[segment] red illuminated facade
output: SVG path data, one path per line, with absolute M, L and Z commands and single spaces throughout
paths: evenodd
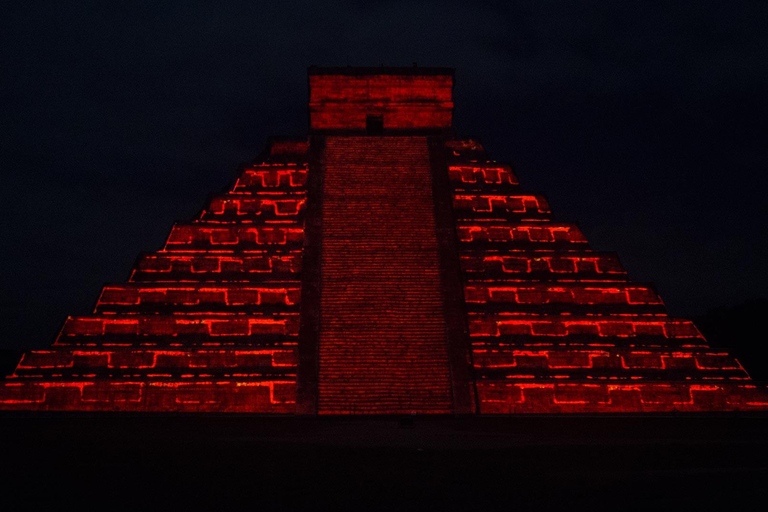
M 68 318 L 51 349 L 25 353 L 13 374 L 0 383 L 0 410 L 234 412 L 274 414 L 469 414 L 694 412 L 768 409 L 768 391 L 752 382 L 740 364 L 726 352 L 710 348 L 692 322 L 670 317 L 651 284 L 631 282 L 615 254 L 593 251 L 577 225 L 552 221 L 547 199 L 522 189 L 510 167 L 489 160 L 478 141 L 456 139 L 452 132 L 452 69 L 415 68 L 309 68 L 309 136 L 301 140 L 273 140 L 257 162 L 243 170 L 227 191 L 213 197 L 195 220 L 174 225 L 162 250 L 140 255 L 128 283 L 105 285 L 92 314 Z

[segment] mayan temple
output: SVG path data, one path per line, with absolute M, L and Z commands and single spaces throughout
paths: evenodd
M 698 412 L 768 410 L 768 390 L 753 383 L 736 358 L 710 347 L 691 321 L 671 317 L 651 284 L 632 282 L 614 253 L 594 252 L 576 224 L 553 220 L 546 198 L 523 189 L 509 166 L 492 161 L 478 140 L 457 138 L 453 130 L 453 70 L 441 68 L 347 68 L 309 68 L 309 135 L 300 139 L 273 139 L 254 163 L 244 168 L 224 192 L 214 195 L 195 219 L 174 224 L 161 250 L 140 254 L 128 282 L 104 285 L 91 315 L 68 317 L 51 348 L 25 352 L 14 372 L 0 383 L 0 409 L 46 411 L 232 412 L 295 415 L 482 414 Z

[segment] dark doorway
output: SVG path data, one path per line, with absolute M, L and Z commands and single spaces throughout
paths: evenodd
M 374 135 L 378 135 L 383 134 L 384 126 L 383 120 L 383 116 L 379 115 L 368 115 L 366 119 L 366 129 L 368 134 Z

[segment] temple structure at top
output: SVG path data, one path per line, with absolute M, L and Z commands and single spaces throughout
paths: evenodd
M 452 125 L 453 107 L 453 70 L 444 68 L 309 68 L 309 106 L 310 128 L 313 132 L 324 131 L 345 131 L 364 130 L 370 132 L 386 130 L 431 130 L 450 129 Z
M 736 359 L 721 349 L 712 349 L 691 321 L 670 317 L 652 285 L 630 281 L 616 254 L 594 251 L 576 224 L 553 220 L 545 197 L 522 188 L 510 167 L 491 160 L 478 140 L 457 138 L 452 131 L 454 71 L 440 68 L 309 68 L 309 134 L 299 139 L 276 139 L 192 220 L 175 223 L 162 249 L 140 254 L 128 282 L 105 285 L 91 314 L 69 317 L 50 349 L 26 352 L 13 373 L 0 383 L 0 410 L 232 412 L 295 415 L 613 413 L 740 411 L 768 410 L 767 388 L 754 383 Z

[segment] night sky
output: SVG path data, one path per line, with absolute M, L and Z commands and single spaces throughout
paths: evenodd
M 336 4 L 275 2 L 146 2 L 20 2 L 4 3 L 0 24 L 0 168 L 3 178 L 0 267 L 0 348 L 43 348 L 52 342 L 66 315 L 89 313 L 103 283 L 126 281 L 138 252 L 161 248 L 174 220 L 193 217 L 210 194 L 225 187 L 241 163 L 254 159 L 270 135 L 301 135 L 307 132 L 307 66 L 445 65 L 456 69 L 456 129 L 460 135 L 480 138 L 493 159 L 512 164 L 526 189 L 547 194 L 557 220 L 576 220 L 596 250 L 616 250 L 634 280 L 654 282 L 673 315 L 695 315 L 717 307 L 735 306 L 768 295 L 768 205 L 768 2 L 741 0 L 725 2 L 578 2 L 537 0 L 529 2 L 340 2 Z

